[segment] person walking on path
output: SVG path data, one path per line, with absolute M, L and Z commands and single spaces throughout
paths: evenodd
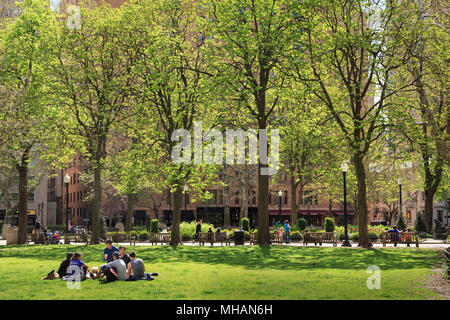
M 286 244 L 289 244 L 290 240 L 290 226 L 288 220 L 285 220 L 284 226 L 285 238 Z

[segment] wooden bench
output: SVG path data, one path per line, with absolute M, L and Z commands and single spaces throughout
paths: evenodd
M 130 246 L 134 245 L 135 246 L 137 241 L 137 237 L 135 236 L 131 236 L 129 233 L 128 236 L 128 241 L 130 242 Z
M 385 247 L 387 243 L 402 244 L 407 244 L 407 247 L 408 246 L 413 243 L 418 247 L 419 247 L 419 240 L 418 236 L 416 232 L 398 232 L 400 233 L 392 232 L 388 232 L 386 231 L 382 233 L 382 239 L 383 247 Z
M 322 246 L 322 243 L 332 243 L 335 248 L 337 245 L 337 238 L 333 232 L 304 232 L 303 235 L 303 244 L 306 245 L 309 243 L 314 243 L 314 245 L 320 244 L 318 245 Z
M 249 235 L 250 245 L 256 244 L 257 242 L 257 232 L 250 232 Z
M 283 240 L 283 237 L 280 237 L 278 233 L 279 232 L 271 232 L 270 235 L 271 239 L 271 243 L 282 244 Z
M 171 240 L 171 234 L 169 233 L 151 233 L 150 235 L 149 242 L 153 243 L 152 244 L 152 245 L 157 244 L 159 243 L 164 244 L 164 243 L 169 244 Z

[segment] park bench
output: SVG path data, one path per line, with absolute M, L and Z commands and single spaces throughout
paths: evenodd
M 382 233 L 382 239 L 383 247 L 385 247 L 387 243 L 402 244 L 407 244 L 407 247 L 408 246 L 413 243 L 418 247 L 419 247 L 419 240 L 418 236 L 416 232 L 399 232 L 401 233 L 389 232 L 386 231 Z
M 249 236 L 250 245 L 256 244 L 257 242 L 257 232 L 251 232 L 250 231 Z
M 282 244 L 283 240 L 283 238 L 279 236 L 280 235 L 276 232 L 271 232 L 270 235 L 271 239 L 271 243 Z
M 90 244 L 90 241 L 88 233 L 84 232 L 82 233 L 80 233 L 74 234 L 74 238 L 73 242 L 78 243 Z M 69 237 L 70 239 L 70 236 Z
M 334 233 L 332 232 L 304 232 L 303 235 L 303 244 L 306 245 L 309 243 L 314 243 L 314 245 L 320 244 L 319 245 L 321 246 L 323 242 L 324 243 L 331 243 L 334 245 L 332 246 L 337 246 L 337 239 Z
M 169 233 L 152 233 L 151 232 L 149 241 L 153 244 L 157 244 L 159 243 L 163 244 L 165 243 L 169 244 L 171 240 L 171 234 Z
M 137 237 L 135 236 L 130 235 L 132 234 L 128 234 L 128 239 L 126 239 L 130 242 L 130 246 L 132 245 L 136 245 L 137 239 Z

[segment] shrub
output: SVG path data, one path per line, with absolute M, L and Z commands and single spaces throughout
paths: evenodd
M 196 227 L 197 223 L 196 221 L 192 221 L 190 222 L 181 222 L 180 225 L 180 235 L 182 239 L 186 239 L 187 240 L 192 239 L 193 235 L 196 231 Z M 214 225 L 206 223 L 202 223 L 201 232 L 208 232 L 208 231 L 210 227 L 214 233 L 216 230 L 214 227 Z
M 418 213 L 416 219 L 415 224 L 415 228 L 417 232 L 426 232 L 427 230 L 426 225 L 424 221 L 423 215 L 422 213 Z
M 292 231 L 290 235 L 290 239 L 294 241 L 302 241 L 303 237 L 302 239 L 302 233 L 301 235 L 300 231 Z
M 150 223 L 150 232 L 154 233 L 158 233 L 159 231 L 159 220 L 155 219 L 152 219 Z
M 358 241 L 359 239 L 359 232 L 354 232 L 353 234 L 352 232 L 351 239 L 354 241 Z
M 149 233 L 146 231 L 140 231 L 139 234 L 139 240 L 145 241 L 149 239 Z
M 146 228 L 143 226 L 133 226 L 132 229 L 134 231 L 140 232 L 141 231 L 146 231 Z
M 368 235 L 368 239 L 371 241 L 376 241 L 380 238 L 379 237 L 375 232 L 369 232 Z
M 113 240 L 112 241 L 117 243 L 118 242 L 126 240 L 126 233 L 124 232 L 108 232 L 106 233 L 104 238 L 109 239 Z
M 52 232 L 59 231 L 65 231 L 66 227 L 63 225 L 48 225 L 46 226 L 48 230 Z
M 139 234 L 138 232 L 133 230 L 134 231 L 130 231 L 130 237 L 134 237 L 135 239 L 139 239 Z
M 404 230 L 408 227 L 407 226 L 402 213 L 398 213 L 400 214 L 398 215 L 396 223 L 399 230 Z
M 327 217 L 324 222 L 324 228 L 326 232 L 334 232 L 335 228 L 335 222 L 333 218 Z
M 302 218 L 299 218 L 297 221 L 298 230 L 300 231 L 300 232 L 305 230 L 307 226 L 307 222 L 306 219 Z
M 241 226 L 242 230 L 249 232 L 250 228 L 250 223 L 248 218 L 242 218 L 241 221 Z

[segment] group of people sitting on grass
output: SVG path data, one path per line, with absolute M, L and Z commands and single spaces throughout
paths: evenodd
M 158 276 L 158 273 L 146 273 L 143 259 L 137 258 L 135 252 L 125 253 L 126 249 L 122 246 L 118 248 L 113 245 L 111 240 L 107 240 L 103 258 L 107 263 L 97 267 L 93 267 L 91 271 L 88 266 L 83 262 L 81 253 L 68 253 L 66 258 L 61 264 L 57 272 L 53 270 L 42 279 L 47 280 L 60 278 L 67 281 L 81 281 L 87 279 L 101 279 L 106 282 L 112 282 L 117 280 L 122 281 L 154 280 L 153 276 Z

